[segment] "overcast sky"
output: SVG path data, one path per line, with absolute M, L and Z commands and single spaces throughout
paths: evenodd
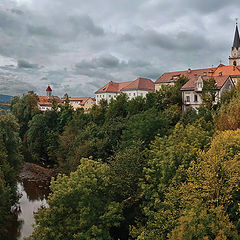
M 235 25 L 235 18 L 240 16 L 240 7 L 239 0 L 137 0 L 4 0 L 0 0 L 0 94 L 21 95 L 25 92 L 32 90 L 41 95 L 45 94 L 45 89 L 49 83 L 52 87 L 54 95 L 62 96 L 66 92 L 71 96 L 94 96 L 94 92 L 109 81 L 126 81 L 135 80 L 138 76 L 147 77 L 155 81 L 163 72 L 216 66 L 221 62 L 227 65 L 233 40 Z

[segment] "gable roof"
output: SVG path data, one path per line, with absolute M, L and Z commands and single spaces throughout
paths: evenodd
M 55 99 L 58 104 L 62 104 L 64 102 L 57 96 L 38 96 L 38 105 L 43 106 L 47 106 L 52 107 L 52 100 Z
M 114 93 L 116 92 L 120 92 L 120 90 L 131 83 L 129 80 L 129 82 L 125 82 L 117 83 L 111 81 L 104 86 L 95 92 L 96 94 L 99 93 L 105 93 L 110 92 Z
M 136 80 L 132 82 L 128 85 L 120 90 L 123 90 L 121 91 L 137 90 L 148 90 L 153 91 L 155 90 L 155 86 L 152 80 L 145 78 L 137 78 Z
M 200 77 L 202 78 L 200 79 L 207 80 L 211 78 L 211 76 L 195 76 L 191 78 L 181 89 L 182 90 L 191 90 L 195 89 L 197 81 L 199 78 Z M 230 76 L 216 76 L 212 78 L 216 79 L 215 80 L 217 85 L 217 88 L 221 88 L 223 86 Z
M 230 65 L 231 66 L 219 65 L 216 69 L 212 75 L 212 76 L 216 77 L 214 76 L 223 76 L 225 75 L 230 76 L 228 75 L 233 76 L 237 76 L 239 75 L 240 77 L 240 68 L 236 66 Z
M 96 94 L 99 93 L 108 93 L 106 92 L 114 93 L 118 93 L 122 91 L 133 90 L 151 90 L 153 91 L 155 89 L 154 84 L 152 81 L 152 80 L 145 78 L 137 78 L 136 80 L 132 81 L 116 83 L 111 81 L 112 82 L 107 83 L 106 85 L 95 92 Z
M 184 71 L 170 72 L 164 73 L 157 79 L 155 83 L 169 83 L 177 81 L 181 76 L 187 77 L 189 79 L 193 77 L 194 76 L 207 75 L 207 76 L 213 73 L 217 68 L 208 68 L 204 69 L 198 69 L 194 70 L 190 69 Z

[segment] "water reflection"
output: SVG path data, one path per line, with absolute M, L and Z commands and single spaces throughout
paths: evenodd
M 8 230 L 8 235 L 5 240 L 21 240 L 25 237 L 27 237 L 31 235 L 33 231 L 34 217 L 34 213 L 38 211 L 41 206 L 47 206 L 46 199 L 49 193 L 49 182 L 43 181 L 35 181 L 23 180 L 22 182 L 18 182 L 17 187 L 19 193 L 21 197 L 19 201 L 19 204 L 15 206 L 12 216 L 10 218 Z

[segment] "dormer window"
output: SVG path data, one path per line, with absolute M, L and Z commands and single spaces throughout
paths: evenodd
M 202 82 L 198 82 L 197 85 L 198 88 L 202 88 Z

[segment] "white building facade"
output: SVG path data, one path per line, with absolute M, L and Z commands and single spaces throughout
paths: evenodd
M 209 78 L 201 76 L 200 76 L 199 77 L 194 79 L 190 79 L 181 89 L 182 93 L 183 105 L 183 109 L 184 111 L 188 109 L 190 107 L 196 110 L 199 108 L 202 103 L 202 97 L 201 99 L 202 92 L 204 85 L 203 79 L 207 80 Z M 217 77 L 214 77 L 214 78 L 216 82 L 216 95 L 215 102 L 213 103 L 217 104 L 220 100 L 224 92 L 231 90 L 234 86 L 234 82 L 233 82 L 231 77 L 229 76 L 221 76 Z
M 129 101 L 130 100 L 138 96 L 146 97 L 147 93 L 151 92 L 155 90 L 155 86 L 152 80 L 144 78 L 138 78 L 134 81 L 118 83 L 110 82 L 106 84 L 106 85 L 95 92 L 96 104 L 99 104 L 102 99 L 106 100 L 109 103 L 111 99 L 116 99 L 117 96 L 121 93 L 125 93 L 128 97 Z

